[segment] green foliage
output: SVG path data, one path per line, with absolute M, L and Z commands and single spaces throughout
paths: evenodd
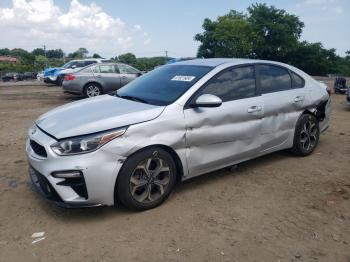
M 254 4 L 247 8 L 247 14 L 240 13 L 234 10 L 223 16 L 219 16 L 215 21 L 206 18 L 203 23 L 203 28 L 204 32 L 195 35 L 195 40 L 201 43 L 198 50 L 197 56 L 206 58 L 219 57 L 229 57 L 254 58 L 279 61 L 291 64 L 299 68 L 312 75 L 322 75 L 331 74 L 350 75 L 350 50 L 345 58 L 337 56 L 334 49 L 325 49 L 321 43 L 316 43 L 300 42 L 300 37 L 305 24 L 296 16 L 288 13 L 284 10 L 262 4 Z
M 136 64 L 133 65 L 133 66 L 142 71 L 149 71 L 154 69 L 155 67 L 166 64 L 168 62 L 169 58 L 167 57 L 151 57 L 149 58 L 137 58 Z
M 42 48 L 35 48 L 31 53 L 33 54 L 31 55 L 37 56 L 42 55 L 40 56 L 45 56 L 45 50 Z
M 92 57 L 93 58 L 102 58 L 99 54 L 95 53 L 94 53 Z
M 7 48 L 3 48 L 5 49 L 0 49 L 0 56 L 9 56 L 11 51 Z
M 78 50 L 72 53 L 70 53 L 68 54 L 68 58 L 75 59 L 81 59 L 86 58 L 89 52 L 88 51 L 86 48 L 79 48 Z
M 62 49 L 57 49 L 53 50 L 48 50 L 46 53 L 46 57 L 51 58 L 62 58 L 64 57 L 64 53 L 63 53 Z
M 300 21 L 298 17 L 294 15 L 288 14 L 285 10 L 277 9 L 273 6 L 269 7 L 265 4 L 254 4 L 248 8 L 249 15 L 247 19 L 255 35 L 254 41 L 252 43 L 253 47 L 253 51 L 256 57 L 271 60 L 284 61 L 286 58 L 286 54 L 293 50 L 297 44 L 303 29 L 304 23 Z
M 45 68 L 48 64 L 48 58 L 42 55 L 39 55 L 35 56 L 35 68 L 39 70 Z
M 321 75 L 332 74 L 337 73 L 337 64 L 339 61 L 339 57 L 335 53 L 335 49 L 330 49 L 328 50 L 323 47 L 321 43 L 309 43 L 305 41 L 304 42 L 298 43 L 296 48 L 288 54 L 289 63 L 290 63 L 304 71 L 305 71 L 312 75 Z
M 134 54 L 130 53 L 126 53 L 118 56 L 114 59 L 117 62 L 119 62 L 127 64 L 132 66 L 140 70 L 141 71 L 148 71 L 152 70 L 156 67 L 162 65 L 164 65 L 170 59 L 166 57 L 165 57 L 137 58 Z
M 122 63 L 129 64 L 129 65 L 133 65 L 135 64 L 137 60 L 135 55 L 131 53 L 125 53 L 127 54 L 118 55 L 120 56 L 116 57 L 116 60 Z
M 231 10 L 230 13 L 224 16 L 218 17 L 217 21 L 211 21 L 209 18 L 205 19 L 203 25 L 204 33 L 195 35 L 195 40 L 202 42 L 202 44 L 199 48 L 198 53 L 198 57 L 204 57 L 208 58 L 219 57 L 248 57 L 252 55 L 252 42 L 255 35 L 245 16 L 241 13 Z

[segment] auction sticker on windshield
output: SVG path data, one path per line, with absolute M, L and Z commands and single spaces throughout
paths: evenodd
M 195 80 L 195 76 L 184 76 L 179 75 L 175 76 L 170 80 L 174 81 L 178 81 L 191 82 L 194 78 Z

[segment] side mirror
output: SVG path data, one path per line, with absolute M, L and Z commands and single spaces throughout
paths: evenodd
M 75 65 L 72 65 L 71 68 L 74 69 L 78 66 Z
M 202 107 L 217 107 L 221 106 L 222 102 L 222 100 L 218 97 L 214 95 L 208 94 L 204 94 L 200 96 L 191 104 L 192 109 L 193 108 Z

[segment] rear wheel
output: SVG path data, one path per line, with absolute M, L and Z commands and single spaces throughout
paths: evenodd
M 294 142 L 292 150 L 293 153 L 300 156 L 306 156 L 312 153 L 317 146 L 319 141 L 319 134 L 320 134 L 318 121 L 314 115 L 308 114 L 303 114 L 300 118 L 297 123 L 295 132 L 294 137 Z
M 135 154 L 128 159 L 123 166 L 121 171 L 118 176 L 116 188 L 116 196 L 118 199 L 125 207 L 136 210 L 146 210 L 156 207 L 165 201 L 172 191 L 176 181 L 176 168 L 175 163 L 171 155 L 161 148 L 151 148 Z
M 84 89 L 84 95 L 87 97 L 93 97 L 101 95 L 103 92 L 102 93 L 102 89 L 99 84 L 94 83 L 90 83 L 86 85 Z

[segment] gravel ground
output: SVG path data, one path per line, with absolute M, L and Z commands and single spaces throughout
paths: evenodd
M 140 213 L 131 212 L 120 207 L 106 207 L 74 210 L 62 209 L 47 203 L 30 188 L 24 147 L 27 129 L 39 115 L 55 107 L 79 99 L 62 93 L 59 87 L 0 85 L 0 261 L 210 261 L 350 261 L 350 120 L 350 111 L 345 104 L 345 96 L 332 95 L 333 107 L 331 126 L 321 137 L 319 147 L 311 156 L 303 158 L 295 157 L 286 152 L 279 152 L 240 164 L 237 170 L 222 170 L 199 177 L 178 185 L 168 201 L 156 209 Z M 45 231 L 45 239 L 32 245 L 32 233 Z

